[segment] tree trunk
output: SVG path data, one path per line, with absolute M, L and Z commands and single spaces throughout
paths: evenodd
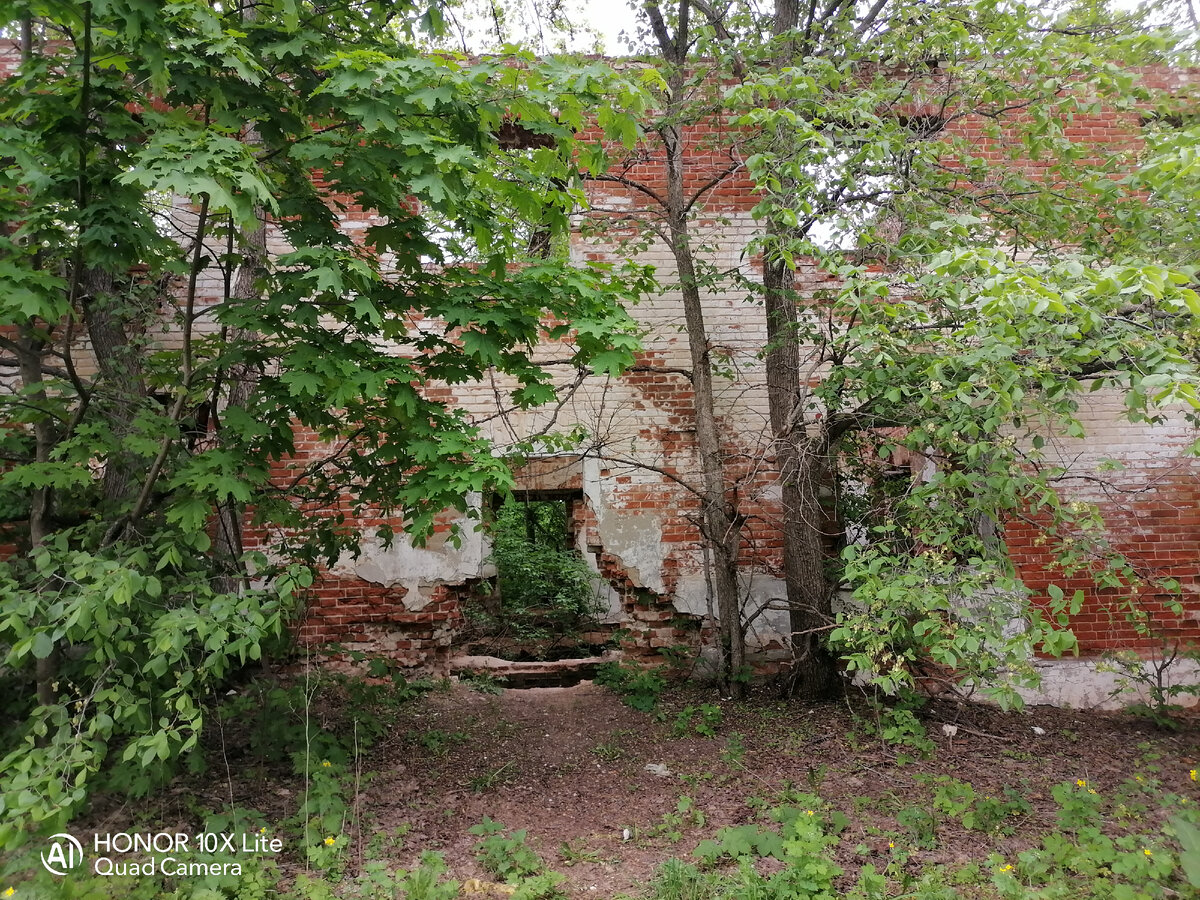
M 834 587 L 827 579 L 824 554 L 824 512 L 818 495 L 827 465 L 823 446 L 804 432 L 805 395 L 800 377 L 800 351 L 796 333 L 797 315 L 792 272 L 784 261 L 768 261 L 763 269 L 768 342 L 766 376 L 770 422 L 781 486 L 783 569 L 788 602 L 793 658 L 791 690 L 805 697 L 816 698 L 833 694 L 838 687 L 837 666 L 822 644 L 822 629 L 831 621 Z
M 824 443 L 809 437 L 805 429 L 807 386 L 801 383 L 797 309 L 793 271 L 781 257 L 764 262 L 764 298 L 768 343 L 765 365 L 770 423 L 781 486 L 783 570 L 788 603 L 793 661 L 789 690 L 812 700 L 834 694 L 839 686 L 836 662 L 823 646 L 823 630 L 832 618 L 832 598 L 835 590 L 826 573 L 824 546 L 824 514 L 819 493 L 827 465 Z M 781 40 L 799 26 L 800 6 L 798 0 L 776 0 L 771 30 L 778 40 L 777 65 L 782 68 L 790 65 L 801 50 L 799 35 L 789 40 Z M 774 226 L 781 243 L 799 235 L 779 224 Z M 782 153 L 793 136 L 781 131 L 778 135 Z M 786 182 L 778 190 L 784 196 L 790 192 Z
M 244 547 L 242 529 L 246 505 L 231 499 L 219 508 L 215 556 L 228 566 L 229 575 L 222 576 L 221 590 L 232 593 L 248 585 L 248 579 L 241 562 Z M 266 213 L 264 207 L 255 207 L 260 225 L 252 231 L 243 234 L 243 253 L 235 282 L 232 286 L 226 280 L 226 296 L 241 301 L 253 301 L 260 296 L 259 282 L 265 270 L 267 258 L 267 240 Z M 229 386 L 224 408 L 245 407 L 257 384 L 259 372 L 242 362 L 230 367 L 226 375 Z M 238 0 L 240 17 L 247 22 L 254 22 L 258 18 L 256 5 L 246 0 Z M 235 328 L 223 336 L 228 343 L 235 345 L 243 340 L 254 339 L 258 335 Z M 254 122 L 247 121 L 242 139 L 253 147 L 262 143 Z M 219 383 L 210 401 L 215 423 L 219 423 Z M 230 251 L 234 247 L 230 239 Z
M 792 487 L 794 494 L 791 518 L 803 526 L 794 534 L 785 538 L 785 546 L 790 544 L 795 594 L 790 608 L 793 660 L 790 682 L 791 692 L 809 699 L 818 699 L 835 695 L 842 689 L 836 661 L 826 648 L 824 638 L 833 619 L 832 603 L 836 588 L 828 576 L 826 552 L 826 514 L 820 495 L 830 469 L 825 448 L 819 439 L 808 439 L 798 449 Z
M 131 345 L 126 328 L 126 318 L 117 306 L 118 300 L 112 293 L 112 275 L 97 269 L 88 269 L 79 276 L 84 295 L 83 308 L 88 335 L 101 377 L 96 388 L 107 394 L 112 402 L 110 422 L 114 438 L 119 442 L 132 432 L 138 409 L 146 395 L 140 360 L 135 349 Z M 104 473 L 104 498 L 112 513 L 123 514 L 122 506 L 132 499 L 136 491 L 135 475 L 145 467 L 134 455 L 118 451 L 107 458 Z
M 48 401 L 41 367 L 45 342 L 34 334 L 34 322 L 22 328 L 18 342 L 19 352 L 19 369 L 22 391 L 30 403 L 40 407 Z M 31 490 L 28 529 L 30 552 L 34 553 L 44 543 L 48 533 L 51 504 L 51 490 L 47 485 Z M 56 645 L 47 656 L 36 661 L 35 670 L 37 702 L 41 706 L 48 706 L 54 703 L 56 696 L 55 681 L 57 676 L 58 650 Z M 41 463 L 49 462 L 54 443 L 53 426 L 48 413 L 44 412 L 34 421 L 35 461 Z M 38 593 L 42 593 L 45 584 L 39 580 Z
M 245 512 L 245 505 L 230 499 L 218 509 L 218 526 L 214 550 L 217 557 L 230 573 L 222 578 L 221 590 L 231 594 L 246 584 L 246 575 L 239 562 L 244 551 L 242 528 Z M 266 225 L 244 235 L 242 260 L 230 292 L 231 297 L 240 301 L 252 301 L 260 296 L 259 281 L 266 265 Z M 223 407 L 245 407 L 258 382 L 258 371 L 251 366 L 239 362 L 224 374 L 229 386 Z M 255 338 L 255 334 L 234 327 L 225 337 L 232 346 Z M 213 416 L 219 416 L 218 404 L 220 399 L 215 390 L 211 401 Z M 265 217 L 265 212 L 260 210 L 260 218 Z
M 668 245 L 675 260 L 679 276 L 691 364 L 697 446 L 700 457 L 703 482 L 701 524 L 702 536 L 713 552 L 713 584 L 720 628 L 722 663 L 719 678 L 723 691 L 739 698 L 744 692 L 746 668 L 745 639 L 738 579 L 738 557 L 741 540 L 741 520 L 727 496 L 725 471 L 715 410 L 711 358 L 688 221 L 689 210 L 685 192 L 685 165 L 680 116 L 685 96 L 686 63 L 689 45 L 690 0 L 679 0 L 675 37 L 670 36 L 657 2 L 646 2 L 644 6 L 664 60 L 669 66 L 667 98 L 662 125 L 657 129 L 666 153 L 667 175 L 665 206 Z
M 44 384 L 42 365 L 46 341 L 37 332 L 36 321 L 31 321 L 20 328 L 17 343 L 17 354 L 22 392 L 34 406 L 44 407 L 48 399 Z M 31 490 L 28 529 L 29 548 L 31 555 L 44 543 L 48 533 L 53 491 L 48 485 Z M 55 683 L 58 667 L 58 648 L 56 644 L 49 654 L 35 663 L 36 696 L 39 707 L 54 704 L 57 694 Z M 48 412 L 42 412 L 33 423 L 36 463 L 49 462 L 55 442 L 54 427 Z M 26 14 L 21 20 L 20 49 L 22 64 L 30 63 L 34 53 L 32 19 Z M 37 590 L 42 593 L 44 582 L 39 582 Z
M 678 269 L 691 364 L 697 446 L 701 461 L 703 484 L 702 531 L 713 552 L 714 569 L 713 580 L 719 618 L 723 661 L 722 686 L 729 695 L 742 695 L 746 665 L 744 632 L 737 574 L 740 539 L 740 523 L 733 507 L 726 497 L 726 482 L 714 401 L 712 369 L 703 307 L 696 275 L 684 200 L 681 130 L 669 125 L 662 134 L 667 151 L 668 171 L 668 213 L 669 243 Z
M 700 293 L 696 282 L 686 221 L 672 220 L 672 248 L 679 271 L 692 371 L 697 447 L 701 460 L 703 480 L 703 501 L 702 526 L 705 538 L 712 548 L 714 564 L 713 581 L 716 597 L 725 670 L 722 675 L 724 689 L 731 695 L 741 695 L 745 666 L 745 646 L 737 568 L 741 526 L 726 496 L 726 483 L 714 402 L 711 364 Z

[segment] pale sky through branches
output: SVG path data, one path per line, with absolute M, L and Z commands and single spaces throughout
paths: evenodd
M 447 9 L 449 33 L 444 43 L 462 51 L 474 53 L 494 51 L 502 43 L 522 44 L 537 53 L 576 52 L 618 56 L 631 54 L 630 42 L 622 33 L 632 38 L 643 25 L 638 12 L 640 0 L 472 0 L 461 0 Z M 1110 0 L 1110 9 L 1129 13 L 1143 6 L 1152 9 L 1149 21 L 1170 27 L 1182 33 L 1183 43 L 1192 47 L 1196 42 L 1198 0 Z M 1045 11 L 1064 10 L 1071 4 L 1060 0 L 1049 0 L 1040 7 Z M 644 36 L 641 44 L 644 51 L 654 52 Z
M 586 16 L 588 21 L 598 32 L 603 42 L 603 52 L 610 54 L 622 54 L 628 52 L 627 43 L 619 38 L 620 32 L 624 30 L 631 34 L 636 30 L 637 14 L 626 0 L 593 0 L 586 4 Z
M 573 52 L 624 55 L 630 52 L 627 42 L 620 38 L 621 31 L 633 33 L 638 25 L 638 14 L 627 0 L 461 0 L 446 7 L 447 37 L 438 43 L 469 53 L 491 52 L 504 43 L 521 44 L 538 53 Z

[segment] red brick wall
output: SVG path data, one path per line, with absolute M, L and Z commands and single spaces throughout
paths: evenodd
M 1081 612 L 1070 620 L 1084 656 L 1125 648 L 1147 654 L 1177 645 L 1200 644 L 1200 461 L 1180 459 L 1175 472 L 1159 473 L 1156 466 L 1127 468 L 1122 473 L 1135 484 L 1135 494 L 1100 498 L 1081 492 L 1088 502 L 1096 502 L 1104 517 L 1108 541 L 1126 558 L 1134 573 L 1133 584 L 1124 578 L 1122 587 L 1097 588 L 1087 571 L 1066 575 L 1055 567 L 1051 552 L 1055 539 L 1035 522 L 1010 522 L 1004 531 L 1011 555 L 1036 602 L 1049 608 L 1048 585 L 1055 584 L 1069 596 L 1082 589 L 1086 598 Z M 1172 578 L 1182 585 L 1182 595 L 1169 594 L 1155 583 Z M 1170 448 L 1148 444 L 1147 453 L 1168 452 Z M 1182 602 L 1182 614 L 1176 607 Z
M 597 471 L 604 506 L 628 516 L 655 520 L 661 549 L 657 579 L 648 579 L 624 553 L 606 549 L 599 554 L 599 570 L 619 596 L 629 646 L 652 650 L 679 644 L 696 646 L 703 633 L 699 618 L 677 612 L 671 601 L 702 569 L 696 497 L 672 479 L 696 477 L 691 384 L 678 370 L 691 365 L 677 327 L 682 317 L 668 292 L 634 312 L 652 331 L 636 368 L 623 378 L 616 396 L 626 415 L 618 422 L 621 441 L 638 444 L 644 468 L 628 464 L 628 453 L 618 452 Z M 1152 589 L 1136 593 L 1135 607 L 1148 616 L 1156 634 L 1171 640 L 1200 638 L 1196 596 L 1200 538 L 1197 467 L 1179 456 L 1190 439 L 1177 429 L 1166 442 L 1160 433 L 1121 423 L 1102 411 L 1088 424 L 1101 451 L 1122 442 L 1138 449 L 1125 452 L 1124 493 L 1098 494 L 1064 482 L 1064 496 L 1098 503 L 1107 520 L 1114 549 L 1124 552 L 1144 579 L 1174 577 L 1184 583 L 1188 609 L 1182 617 L 1168 611 Z M 748 578 L 777 579 L 781 576 L 779 507 L 759 371 L 745 371 L 718 403 L 723 424 L 731 490 L 749 517 L 744 530 L 743 559 Z M 1082 587 L 1089 599 L 1073 623 L 1084 655 L 1121 647 L 1149 651 L 1159 638 L 1146 638 L 1113 603 L 1117 591 L 1096 589 L 1085 575 L 1066 577 L 1052 570 L 1049 544 L 1040 541 L 1037 526 L 1014 519 L 1004 530 L 1014 560 L 1036 599 L 1044 603 L 1046 585 L 1056 583 L 1069 594 Z M 387 618 L 364 600 L 373 591 L 355 592 L 352 579 L 338 578 L 336 604 L 315 603 L 300 634 L 305 639 L 328 639 L 352 633 L 359 644 L 369 643 L 368 626 L 382 622 L 397 633 L 445 634 L 454 629 L 453 598 L 434 609 Z M 750 361 L 764 345 L 760 309 L 733 295 L 713 296 L 709 322 L 712 344 Z M 757 200 L 743 170 L 712 192 L 706 208 L 715 218 L 696 227 L 709 228 L 736 258 L 753 228 L 746 216 Z M 1136 149 L 1140 117 L 1136 111 L 1080 113 L 1062 124 L 1066 138 L 1111 150 Z M 702 124 L 687 131 L 689 191 L 696 189 L 729 167 L 732 133 L 718 126 Z M 967 115 L 951 122 L 949 132 L 968 140 L 988 162 L 1050 175 L 1054 160 L 1013 160 L 1010 145 L 987 138 L 988 119 Z M 647 138 L 616 172 L 661 193 L 666 188 L 662 149 Z M 637 210 L 647 207 L 647 198 L 629 187 L 603 180 L 589 187 L 598 206 Z M 610 242 L 593 239 L 578 242 L 577 253 L 586 259 L 621 261 L 626 251 Z M 1200 73 L 1143 72 L 1149 86 L 1181 90 L 1200 81 Z M 801 266 L 797 285 L 810 293 L 836 287 L 836 280 L 813 266 Z M 495 411 L 489 400 L 460 387 L 447 395 L 484 415 Z M 584 503 L 581 516 L 587 545 L 603 546 L 595 509 Z M 669 277 L 673 262 L 660 246 L 641 254 Z M 393 636 L 378 636 L 380 648 L 392 653 Z M 421 648 L 441 647 L 435 638 L 420 637 Z M 400 594 L 376 602 L 400 604 Z M 751 276 L 760 268 L 753 259 L 746 268 Z M 1171 475 L 1160 477 L 1162 466 L 1175 466 Z M 622 225 L 612 239 L 629 236 Z M 716 216 L 730 217 L 732 225 L 717 222 Z M 1086 471 L 1095 472 L 1100 453 Z

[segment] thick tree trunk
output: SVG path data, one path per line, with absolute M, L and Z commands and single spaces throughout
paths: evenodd
M 141 362 L 130 342 L 126 326 L 130 314 L 122 307 L 113 289 L 113 274 L 85 264 L 80 252 L 74 264 L 70 300 L 79 300 L 94 357 L 100 373 L 97 389 L 106 393 L 112 401 L 110 422 L 118 447 L 130 432 L 145 393 Z M 78 136 L 78 175 L 76 203 L 82 216 L 89 207 L 95 187 L 92 183 L 89 162 L 92 140 L 90 132 L 92 57 L 92 6 L 84 3 L 80 53 L 80 130 Z M 117 450 L 106 459 L 104 478 L 104 498 L 107 513 L 117 517 L 105 538 L 105 544 L 119 536 L 126 505 L 135 495 L 134 480 L 139 464 L 133 455 Z
M 824 512 L 820 500 L 820 488 L 827 465 L 823 446 L 804 432 L 804 392 L 800 376 L 800 350 L 796 332 L 797 314 L 791 269 L 783 261 L 769 261 L 763 270 L 768 342 L 766 375 L 770 421 L 781 486 L 783 563 L 792 638 L 793 662 L 791 689 L 802 696 L 816 698 L 835 693 L 839 683 L 835 663 L 822 644 L 822 629 L 831 621 L 834 587 L 827 578 L 824 551 Z
M 789 687 L 796 694 L 811 700 L 836 695 L 842 687 L 836 661 L 826 648 L 824 638 L 833 619 L 832 603 L 836 588 L 828 576 L 826 552 L 825 510 L 821 500 L 821 491 L 829 469 L 824 447 L 819 440 L 811 439 L 799 448 L 792 482 L 793 500 L 789 518 L 801 524 L 794 534 L 785 535 L 785 544 L 793 561 L 794 570 L 789 581 L 789 589 L 793 660 Z
M 146 395 L 140 360 L 130 341 L 126 326 L 126 317 L 118 307 L 119 300 L 112 293 L 113 284 L 111 274 L 90 268 L 79 276 L 84 294 L 83 310 L 88 335 L 101 377 L 96 389 L 104 392 L 109 399 L 110 423 L 114 437 L 119 442 L 132 432 L 138 409 Z M 107 458 L 104 473 L 104 497 L 110 513 L 123 514 L 121 507 L 132 500 L 136 492 L 136 474 L 144 469 L 144 464 L 133 455 L 118 451 Z
M 824 629 L 832 619 L 832 599 L 835 589 L 826 574 L 824 516 L 819 490 L 827 470 L 826 449 L 821 441 L 808 437 L 805 428 L 807 392 L 801 382 L 797 305 L 793 270 L 781 259 L 768 259 L 764 266 L 764 297 L 768 342 L 765 364 L 770 423 L 781 485 L 783 566 L 789 613 L 793 659 L 790 688 L 793 693 L 813 699 L 834 694 L 840 685 L 835 661 L 823 646 Z M 797 34 L 801 12 L 799 0 L 776 0 L 771 32 L 779 42 L 776 52 L 779 68 L 791 65 L 808 41 L 817 1 L 810 0 L 806 35 Z M 800 236 L 779 225 L 775 232 L 781 241 Z M 780 152 L 784 153 L 792 134 L 779 132 Z M 797 187 L 786 183 L 778 190 L 785 196 Z

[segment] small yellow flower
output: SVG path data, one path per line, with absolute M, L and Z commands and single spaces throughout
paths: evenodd
M 1088 788 L 1088 793 L 1093 795 L 1097 792 L 1093 789 Z
M 16 893 L 15 888 L 10 886 L 3 892 L 3 896 L 8 897 L 12 897 Z
M 1077 779 L 1076 782 L 1077 786 L 1082 787 L 1087 787 L 1087 781 L 1083 779 Z
M 322 766 L 327 768 L 332 766 L 331 761 L 325 760 L 323 761 L 322 762 Z
M 894 842 L 889 842 L 888 845 L 888 847 L 894 849 L 895 845 Z
M 1143 781 L 1143 777 L 1139 775 L 1135 776 L 1135 778 L 1136 782 L 1141 782 Z
M 329 836 L 324 839 L 325 845 L 330 846 L 334 845 L 336 841 L 335 837 Z
M 811 816 L 815 815 L 813 810 L 806 810 L 806 815 Z
M 1149 848 L 1145 848 L 1144 847 L 1143 852 L 1146 857 L 1152 857 L 1152 852 Z
M 1001 867 L 1000 871 L 1005 872 L 1011 871 L 1014 867 L 1010 864 L 1006 864 L 1005 866 Z
M 1189 774 L 1190 780 L 1194 782 L 1197 781 L 1197 769 L 1190 769 Z
M 260 826 L 259 833 L 265 833 L 267 830 L 265 826 L 261 827 Z

